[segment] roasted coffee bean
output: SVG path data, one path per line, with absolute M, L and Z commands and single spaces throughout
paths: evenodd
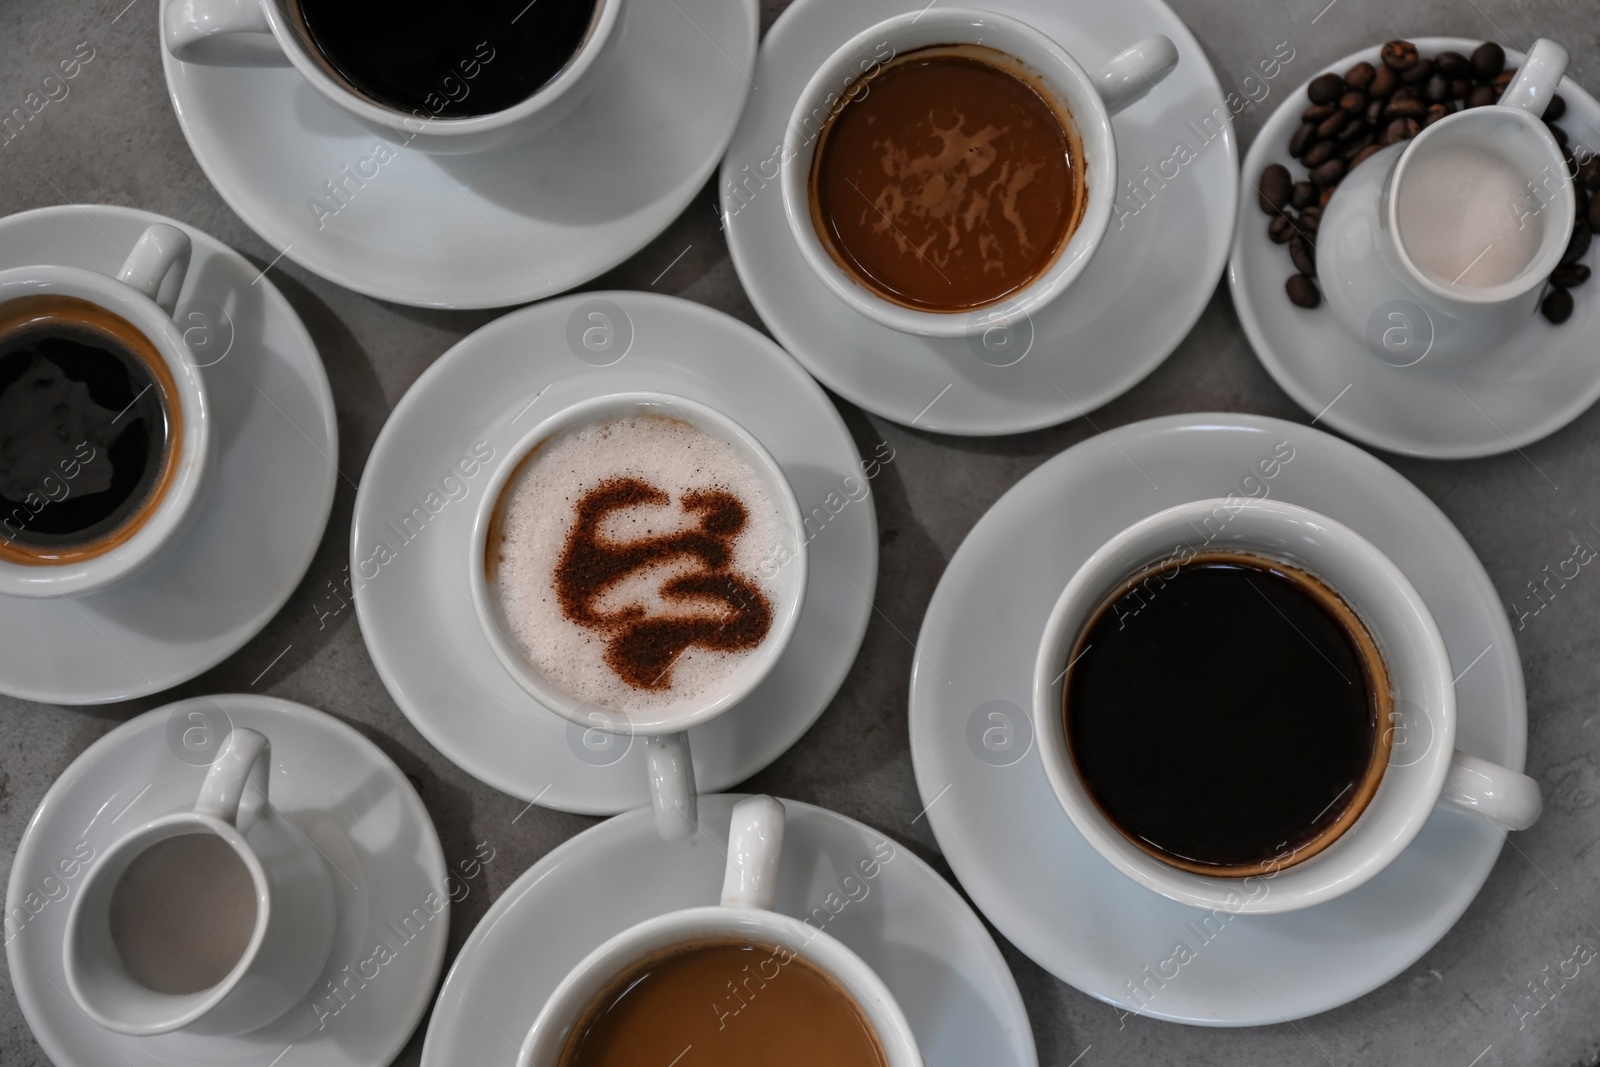
M 1330 104 L 1346 91 L 1344 80 L 1338 75 L 1330 72 L 1322 74 L 1311 80 L 1307 88 L 1308 96 L 1314 104 Z
M 1438 54 L 1434 59 L 1436 70 L 1447 78 L 1454 79 L 1463 79 L 1472 76 L 1472 68 L 1471 61 L 1465 56 L 1458 52 L 1452 51 L 1445 51 Z
M 1547 127 L 1559 145 L 1564 149 L 1568 147 L 1569 141 L 1569 137 L 1565 130 L 1560 126 L 1551 123 L 1547 123 Z
M 1472 108 L 1490 105 L 1494 104 L 1499 96 L 1490 85 L 1480 85 L 1473 88 L 1466 100 L 1467 107 Z
M 1343 159 L 1330 159 L 1314 168 L 1309 175 L 1311 181 L 1320 188 L 1326 189 L 1340 182 L 1348 167 Z
M 1450 97 L 1456 100 L 1465 100 L 1471 92 L 1473 87 L 1472 83 L 1464 78 L 1455 78 L 1450 83 Z
M 1318 207 L 1325 208 L 1330 201 L 1336 189 L 1336 185 L 1331 185 L 1322 190 L 1319 196 Z
M 1549 124 L 1557 121 L 1566 113 L 1566 103 L 1562 95 L 1556 94 L 1552 98 L 1541 118 Z
M 1378 141 L 1380 146 L 1388 146 L 1414 137 L 1421 127 L 1418 121 L 1412 118 L 1400 118 L 1392 121 L 1385 127 Z
M 1368 103 L 1368 96 L 1360 90 L 1350 90 L 1341 96 L 1337 103 L 1340 109 L 1352 115 L 1357 115 L 1364 111 Z
M 1319 306 L 1321 302 L 1320 293 L 1311 278 L 1301 273 L 1296 273 L 1287 280 L 1285 288 L 1288 296 L 1292 303 L 1301 308 L 1313 309 Z
M 1381 146 L 1377 144 L 1373 144 L 1361 150 L 1349 163 L 1349 169 L 1352 170 L 1356 167 L 1381 150 Z
M 1366 91 L 1374 98 L 1386 98 L 1396 91 L 1400 84 L 1400 80 L 1398 74 L 1386 66 L 1379 66 L 1376 71 L 1373 81 Z
M 1299 181 L 1294 184 L 1291 192 L 1290 203 L 1295 209 L 1303 209 L 1315 202 L 1318 194 L 1316 187 L 1310 181 Z
M 1320 221 L 1323 215 L 1324 208 L 1320 205 L 1313 205 L 1301 213 L 1296 223 L 1297 228 L 1314 242 L 1317 233 L 1320 227 Z
M 1295 233 L 1295 224 L 1288 216 L 1279 214 L 1269 224 L 1268 233 L 1270 238 L 1275 244 L 1286 244 Z
M 1451 113 L 1449 108 L 1444 103 L 1434 103 L 1429 105 L 1424 119 L 1421 124 L 1424 128 L 1442 119 Z
M 1586 214 L 1586 221 L 1591 230 L 1600 230 L 1600 195 L 1591 199 L 1588 210 Z
M 1269 214 L 1277 214 L 1288 203 L 1293 185 L 1293 180 L 1287 168 L 1281 164 L 1273 163 L 1264 169 L 1257 186 L 1259 204 L 1263 211 Z
M 1316 270 L 1314 253 L 1308 243 L 1301 235 L 1295 235 L 1288 243 L 1289 256 L 1294 265 L 1301 273 L 1315 278 Z
M 1515 68 L 1503 70 L 1500 74 L 1496 75 L 1491 83 L 1497 95 L 1497 97 L 1505 92 L 1510 83 L 1517 73 Z
M 1357 90 L 1363 90 L 1373 82 L 1376 73 L 1376 69 L 1373 64 L 1364 61 L 1358 63 L 1348 70 L 1344 76 L 1346 84 Z
M 1434 75 L 1434 65 L 1432 59 L 1422 58 L 1413 66 L 1401 73 L 1401 79 L 1403 84 L 1419 86 L 1429 80 Z
M 1414 99 L 1401 99 L 1397 97 L 1391 99 L 1384 112 L 1384 117 L 1391 120 L 1398 119 L 1421 119 L 1426 115 L 1427 107 L 1422 101 Z
M 1337 111 L 1323 120 L 1316 128 L 1317 136 L 1323 138 L 1336 138 L 1340 136 L 1340 132 L 1351 120 L 1351 116 L 1343 111 Z
M 1336 144 L 1331 141 L 1321 140 L 1313 144 L 1306 152 L 1302 160 L 1306 167 L 1313 169 L 1320 166 L 1332 158 L 1336 150 Z
M 1315 125 L 1311 123 L 1302 123 L 1291 137 L 1288 145 L 1290 156 L 1300 158 L 1310 144 L 1315 134 Z
M 1357 155 L 1376 143 L 1377 135 L 1363 124 L 1359 133 L 1341 142 L 1343 146 L 1340 157 L 1348 162 Z
M 1541 305 L 1541 310 L 1545 318 L 1553 324 L 1560 325 L 1569 319 L 1574 309 L 1574 302 L 1570 292 L 1556 285 L 1544 299 Z
M 1368 106 L 1364 114 L 1364 119 L 1369 126 L 1377 127 L 1381 123 L 1383 110 L 1386 105 L 1384 100 L 1373 100 Z
M 1305 109 L 1301 116 L 1303 121 L 1314 123 L 1320 123 L 1333 114 L 1338 110 L 1334 104 L 1315 104 Z
M 1560 265 L 1564 266 L 1574 264 L 1586 254 L 1591 242 L 1592 232 L 1586 220 L 1579 220 L 1574 227 L 1573 233 L 1566 250 L 1560 261 Z
M 1577 173 L 1577 179 L 1588 189 L 1592 191 L 1600 188 L 1600 157 L 1591 156 L 1580 164 Z
M 1423 93 L 1424 97 L 1431 102 L 1442 102 L 1450 96 L 1450 82 L 1439 74 L 1434 74 L 1426 83 Z
M 1501 46 L 1493 42 L 1485 42 L 1472 53 L 1470 61 L 1474 76 L 1480 80 L 1487 81 L 1501 73 L 1505 65 L 1505 53 Z
M 1566 266 L 1559 266 L 1550 276 L 1551 283 L 1558 286 L 1569 289 L 1585 283 L 1591 277 L 1591 267 L 1580 263 Z
M 1362 117 L 1354 117 L 1335 134 L 1335 139 L 1339 141 L 1342 150 L 1348 150 L 1349 146 L 1371 129 Z
M 1411 69 L 1419 62 L 1417 47 L 1411 42 L 1403 40 L 1392 40 L 1382 46 L 1380 55 L 1384 66 L 1398 73 Z

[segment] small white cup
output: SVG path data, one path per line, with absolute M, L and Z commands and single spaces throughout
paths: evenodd
M 382 136 L 399 138 L 403 144 L 434 154 L 458 154 L 485 151 L 530 139 L 554 127 L 580 104 L 603 75 L 604 59 L 615 50 L 624 0 L 599 0 L 587 36 L 563 69 L 546 84 L 515 106 L 485 115 L 446 117 L 429 114 L 425 108 L 411 114 L 375 101 L 336 75 L 291 14 L 287 0 L 169 0 L 163 15 L 163 37 L 168 51 L 179 60 L 197 59 L 200 43 L 212 38 L 241 34 L 270 35 L 290 62 L 321 96 Z M 463 63 L 475 57 L 461 56 Z
M 1406 142 L 1387 147 L 1347 175 L 1328 204 L 1318 230 L 1316 246 L 1317 277 L 1332 312 L 1345 329 L 1368 344 L 1379 358 L 1395 366 L 1451 366 L 1491 351 L 1525 325 L 1534 314 L 1547 281 L 1570 241 L 1576 191 L 1561 149 L 1541 118 L 1562 79 L 1569 58 L 1565 49 L 1551 40 L 1537 40 L 1498 103 L 1448 115 Z M 1442 282 L 1418 266 L 1402 239 L 1399 215 L 1400 191 L 1410 172 L 1435 152 L 1463 148 L 1493 155 L 1519 170 L 1526 183 L 1526 199 L 1503 205 L 1508 217 L 1538 228 L 1538 252 L 1515 278 L 1489 287 Z
M 1057 43 L 1022 21 L 989 11 L 941 7 L 908 12 L 879 23 L 850 39 L 827 59 L 803 89 L 789 121 L 782 152 L 782 195 L 789 226 L 806 263 L 830 291 L 858 313 L 892 330 L 930 337 L 968 337 L 1035 313 L 1068 288 L 1084 270 L 1106 235 L 1116 193 L 1117 159 L 1111 116 L 1138 100 L 1175 68 L 1180 58 L 1171 40 L 1160 34 L 1140 39 L 1090 75 Z M 871 292 L 837 264 L 822 243 L 812 218 L 810 190 L 813 159 L 823 129 L 832 118 L 884 64 L 918 48 L 963 44 L 986 46 L 1017 60 L 1054 98 L 1059 111 L 1069 115 L 1081 139 L 1087 204 L 1079 225 L 1046 271 L 1024 288 L 985 308 L 944 313 L 918 310 L 897 305 Z M 891 59 L 883 58 L 882 48 L 891 48 Z
M 510 676 L 540 704 L 586 729 L 645 739 L 652 803 L 660 833 L 667 839 L 686 840 L 697 830 L 696 787 L 687 731 L 729 711 L 759 685 L 779 659 L 798 625 L 807 583 L 806 535 L 797 499 L 780 465 L 753 435 L 728 416 L 704 404 L 679 396 L 649 392 L 605 395 L 575 404 L 542 421 L 511 449 L 491 479 L 480 502 L 471 542 L 470 575 L 474 604 L 489 645 Z M 760 479 L 779 511 L 789 557 L 776 565 L 777 588 L 770 631 L 761 645 L 746 654 L 725 685 L 697 699 L 667 708 L 600 708 L 559 688 L 532 664 L 513 640 L 498 594 L 490 584 L 487 551 L 501 494 L 526 457 L 547 442 L 594 422 L 649 413 L 682 420 L 713 437 L 731 444 Z
M 733 809 L 721 905 L 676 911 L 635 925 L 596 948 L 567 975 L 551 995 L 522 1043 L 517 1067 L 556 1067 L 572 1028 L 614 979 L 647 957 L 676 946 L 721 939 L 747 941 L 770 946 L 815 965 L 847 993 L 865 1015 L 882 1048 L 889 1067 L 924 1067 L 909 1025 L 889 989 L 864 961 L 832 936 L 800 920 L 772 911 L 786 817 L 782 804 L 770 796 L 753 796 L 740 801 Z M 676 1052 L 664 1049 L 661 1063 L 666 1064 Z
M 64 955 L 66 984 L 78 1008 L 97 1026 L 127 1035 L 146 1036 L 182 1031 L 208 1035 L 234 1035 L 254 1031 L 282 1017 L 309 991 L 329 958 L 335 926 L 335 906 L 329 874 L 314 846 L 269 805 L 267 797 L 271 759 L 269 741 L 257 731 L 236 727 L 207 773 L 194 810 L 167 815 L 136 828 L 113 844 L 92 867 L 68 916 Z M 256 920 L 247 947 L 228 975 L 217 985 L 195 993 L 176 995 L 151 991 L 130 976 L 113 942 L 109 918 L 111 897 L 123 873 L 140 854 L 159 841 L 190 834 L 212 834 L 229 845 L 247 869 L 255 890 Z
M 34 598 L 83 595 L 113 585 L 144 567 L 180 538 L 200 510 L 214 457 L 214 437 L 210 424 L 210 406 L 204 379 L 169 311 L 155 302 L 169 273 L 177 276 L 167 289 L 175 295 L 181 286 L 191 250 L 188 235 L 174 226 L 158 223 L 147 228 L 114 278 L 90 270 L 54 265 L 27 266 L 0 271 L 0 309 L 18 299 L 48 296 L 71 297 L 92 303 L 120 317 L 140 332 L 159 353 L 175 384 L 178 411 L 171 413 L 180 428 L 174 435 L 175 468 L 160 498 L 132 535 L 91 556 L 74 556 L 61 561 L 19 562 L 0 559 L 0 595 Z M 0 522 L 16 517 L 0 515 Z
M 1380 872 L 1408 846 L 1436 807 L 1443 804 L 1480 813 L 1503 830 L 1528 828 L 1538 819 L 1542 804 L 1539 785 L 1529 777 L 1455 750 L 1456 710 L 1451 662 L 1441 635 L 1422 598 L 1401 571 L 1373 545 L 1346 526 L 1296 505 L 1266 500 L 1211 499 L 1175 506 L 1133 524 L 1093 553 L 1070 580 L 1047 621 L 1036 661 L 1033 689 L 1035 731 L 1045 772 L 1060 804 L 1088 843 L 1107 861 L 1137 883 L 1181 903 L 1210 910 L 1258 914 L 1289 911 L 1321 903 L 1356 888 Z M 1387 666 L 1396 708 L 1386 728 L 1426 739 L 1423 753 L 1396 743 L 1375 795 L 1354 823 L 1321 851 L 1300 862 L 1240 878 L 1199 875 L 1165 863 L 1135 845 L 1100 810 L 1076 770 L 1065 737 L 1063 710 L 1066 666 L 1077 638 L 1106 597 L 1140 568 L 1165 559 L 1180 568 L 1199 551 L 1238 551 L 1292 564 L 1321 579 L 1349 605 L 1371 634 Z

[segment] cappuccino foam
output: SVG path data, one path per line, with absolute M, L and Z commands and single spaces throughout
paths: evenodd
M 742 660 L 766 639 L 768 626 L 744 627 L 745 645 L 729 651 L 693 642 L 632 681 L 617 666 L 616 641 L 630 625 L 673 618 L 693 619 L 718 640 L 737 633 L 742 604 L 769 620 L 778 592 L 778 561 L 785 538 L 781 514 L 762 480 L 731 443 L 708 434 L 682 420 L 659 415 L 638 415 L 595 422 L 540 446 L 508 481 L 497 505 L 498 544 L 490 544 L 490 584 L 497 590 L 513 643 L 546 679 L 579 701 L 621 711 L 665 708 L 704 698 L 725 685 Z M 704 558 L 669 551 L 638 565 L 617 562 L 592 600 L 573 604 L 573 554 L 587 506 L 619 485 L 651 500 L 607 509 L 584 546 L 605 553 L 640 552 L 709 529 L 735 529 L 721 567 L 708 568 Z M 663 586 L 697 577 L 713 586 L 710 595 L 664 595 Z M 704 508 L 691 509 L 708 497 L 721 502 L 728 514 L 717 520 Z M 732 600 L 718 599 L 729 587 L 743 591 Z
M 1495 153 L 1451 145 L 1440 147 L 1412 163 L 1398 192 L 1398 220 L 1401 238 L 1415 263 L 1441 283 L 1466 287 L 1492 287 L 1514 279 L 1529 265 L 1537 254 L 1547 221 L 1538 214 L 1539 202 L 1531 197 L 1520 169 Z

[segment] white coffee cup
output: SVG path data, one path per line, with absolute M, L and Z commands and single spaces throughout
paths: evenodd
M 1177 66 L 1179 56 L 1171 40 L 1160 34 L 1138 40 L 1090 75 L 1052 39 L 1017 19 L 984 10 L 936 7 L 913 10 L 877 24 L 851 38 L 825 61 L 802 91 L 790 119 L 782 151 L 782 195 L 789 226 L 806 263 L 830 290 L 856 312 L 890 329 L 930 337 L 974 336 L 1038 312 L 1079 277 L 1101 244 L 1109 226 L 1116 192 L 1117 156 L 1111 116 L 1140 99 Z M 1013 58 L 1053 97 L 1059 110 L 1069 115 L 1081 139 L 1087 203 L 1079 224 L 1048 269 L 1023 289 L 986 308 L 945 313 L 916 310 L 893 303 L 868 290 L 834 261 L 817 234 L 811 211 L 811 174 L 820 132 L 831 119 L 883 65 L 916 48 L 961 44 L 983 45 Z M 893 50 L 888 60 L 881 55 L 884 47 Z
M 208 1035 L 234 1035 L 254 1031 L 282 1017 L 304 997 L 322 971 L 331 950 L 335 924 L 335 906 L 329 873 L 315 846 L 268 803 L 271 757 L 269 740 L 257 731 L 236 726 L 208 771 L 193 811 L 177 812 L 146 823 L 117 840 L 91 868 L 69 913 L 64 952 L 66 984 L 78 1008 L 97 1026 L 124 1034 L 146 1036 L 182 1031 Z M 255 894 L 255 922 L 246 949 L 224 979 L 211 988 L 188 994 L 164 994 L 146 988 L 129 974 L 113 940 L 110 921 L 111 899 L 121 877 L 135 859 L 158 842 L 189 834 L 210 834 L 228 844 L 248 871 Z
M 1377 357 L 1395 366 L 1450 366 L 1490 352 L 1531 320 L 1549 277 L 1569 245 L 1575 208 L 1575 189 L 1561 148 L 1541 119 L 1560 83 L 1569 58 L 1565 49 L 1550 40 L 1537 40 L 1497 104 L 1455 112 L 1427 127 L 1410 140 L 1386 147 L 1346 175 L 1324 211 L 1316 241 L 1317 279 L 1333 313 L 1344 329 L 1367 343 Z M 1443 281 L 1421 268 L 1401 236 L 1400 195 L 1409 175 L 1436 153 L 1462 149 L 1483 153 L 1515 171 L 1526 182 L 1524 199 L 1504 204 L 1507 219 L 1538 228 L 1535 253 L 1519 274 L 1496 285 L 1480 286 Z
M 485 489 L 473 529 L 470 565 L 472 596 L 484 633 L 497 658 L 515 681 L 542 705 L 587 730 L 645 739 L 651 798 L 660 832 L 668 839 L 688 839 L 697 829 L 696 787 L 687 731 L 732 709 L 760 684 L 780 658 L 799 621 L 807 582 L 806 534 L 795 493 L 778 463 L 754 436 L 728 416 L 704 404 L 671 394 L 636 392 L 603 396 L 577 403 L 543 420 L 509 451 Z M 490 587 L 487 550 L 501 494 L 526 457 L 547 442 L 594 422 L 646 414 L 681 419 L 712 437 L 730 443 L 759 478 L 779 512 L 787 556 L 773 565 L 776 588 L 770 632 L 760 645 L 746 654 L 725 684 L 699 698 L 665 708 L 601 708 L 560 689 L 531 663 L 514 641 L 497 592 Z
M 1452 666 L 1447 649 L 1425 602 L 1403 573 L 1372 544 L 1344 525 L 1304 508 L 1274 500 L 1200 500 L 1164 510 L 1126 528 L 1094 552 L 1072 577 L 1048 618 L 1036 660 L 1033 689 L 1035 731 L 1044 768 L 1058 801 L 1085 839 L 1109 863 L 1136 882 L 1174 900 L 1200 908 L 1255 914 L 1284 912 L 1322 903 L 1362 885 L 1400 855 L 1439 805 L 1465 809 L 1469 818 L 1486 818 L 1501 830 L 1528 828 L 1538 819 L 1542 804 L 1538 783 L 1525 775 L 1455 750 L 1456 710 Z M 1388 670 L 1396 711 L 1390 715 L 1391 756 L 1374 796 L 1349 828 L 1315 855 L 1242 878 L 1200 875 L 1169 865 L 1135 845 L 1100 810 L 1076 770 L 1065 737 L 1063 710 L 1066 667 L 1077 639 L 1103 601 L 1131 575 L 1160 560 L 1180 569 L 1199 551 L 1241 552 L 1288 563 L 1320 579 L 1349 605 L 1373 638 Z M 1420 739 L 1424 752 L 1402 743 L 1408 736 Z
M 0 595 L 36 598 L 82 595 L 111 586 L 138 571 L 180 539 L 201 508 L 215 452 L 206 384 L 168 308 L 156 304 L 168 275 L 175 276 L 165 289 L 176 296 L 191 254 L 189 236 L 174 226 L 158 222 L 145 230 L 114 277 L 79 268 L 54 265 L 27 266 L 0 271 L 0 309 L 19 299 L 54 296 L 77 298 L 115 314 L 139 331 L 155 347 L 173 380 L 178 410 L 171 415 L 179 428 L 173 435 L 174 467 L 158 501 L 130 537 L 118 539 L 97 554 L 54 561 L 24 562 L 0 559 Z M 42 500 L 53 499 L 46 485 L 36 495 Z M 0 522 L 16 517 L 0 515 Z
M 290 6 L 293 0 L 169 0 L 162 16 L 165 46 L 177 59 L 197 59 L 209 39 L 240 34 L 270 35 L 290 62 L 321 96 L 382 136 L 399 138 L 403 144 L 434 154 L 459 154 L 488 150 L 521 142 L 551 129 L 575 109 L 604 75 L 605 60 L 615 49 L 624 0 L 598 0 L 588 34 L 568 62 L 548 83 L 514 106 L 485 115 L 447 117 L 429 113 L 427 107 L 411 114 L 375 101 L 338 76 L 303 31 Z M 458 74 L 445 71 L 440 78 L 461 80 Z M 475 56 L 461 56 L 461 63 L 471 63 Z
M 545 1004 L 521 1045 L 517 1067 L 556 1067 L 571 1030 L 612 981 L 635 964 L 671 947 L 724 939 L 753 942 L 772 947 L 815 966 L 832 979 L 860 1008 L 878 1039 L 889 1067 L 924 1067 L 908 1022 L 887 986 L 861 958 L 830 935 L 798 919 L 772 911 L 784 832 L 785 811 L 781 803 L 770 796 L 752 796 L 738 802 L 733 808 L 721 905 L 675 911 L 633 926 L 596 948 L 562 980 Z M 662 1065 L 670 1061 L 676 1050 L 663 1050 Z

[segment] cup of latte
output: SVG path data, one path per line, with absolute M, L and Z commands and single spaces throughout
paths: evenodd
M 43 265 L 0 270 L 0 595 L 38 598 L 89 594 L 128 578 L 176 543 L 200 511 L 214 450 L 206 383 L 167 307 L 157 304 L 158 293 L 179 291 L 191 248 L 185 232 L 160 222 L 147 228 L 115 276 L 65 266 Z
M 798 503 L 780 466 L 752 434 L 716 409 L 684 397 L 645 392 L 607 395 L 575 404 L 541 422 L 512 449 L 485 491 L 474 528 L 470 566 L 474 601 L 489 644 L 510 676 L 543 706 L 582 727 L 644 740 L 652 802 L 663 837 L 685 840 L 696 832 L 695 781 L 687 731 L 725 713 L 754 691 L 776 663 L 798 624 L 807 580 L 806 538 Z
M 1047 622 L 1034 670 L 1034 715 L 1042 762 L 1060 804 L 1089 844 L 1116 868 L 1143 886 L 1193 907 L 1256 915 L 1309 907 L 1350 891 L 1378 874 L 1404 850 L 1439 806 L 1457 810 L 1460 818 L 1485 819 L 1502 831 L 1530 827 L 1542 811 L 1539 785 L 1525 775 L 1455 750 L 1456 706 L 1451 659 L 1427 606 L 1403 573 L 1371 543 L 1340 523 L 1306 509 L 1278 501 L 1221 499 L 1178 505 L 1135 523 L 1094 552 L 1068 583 Z
M 521 1046 L 517 1067 L 633 1067 L 651 1064 L 670 1065 L 692 1047 L 693 1062 L 701 1067 L 741 1067 L 782 1062 L 848 1067 L 924 1067 L 910 1027 L 889 989 L 860 957 L 823 930 L 773 910 L 785 817 L 782 804 L 769 796 L 753 796 L 735 804 L 726 852 L 727 862 L 721 904 L 671 912 L 635 925 L 597 948 L 570 972 L 548 999 Z
M 320 95 L 370 129 L 428 153 L 453 154 L 482 151 L 522 141 L 547 131 L 573 111 L 604 76 L 605 61 L 619 39 L 623 0 L 566 0 L 531 3 L 526 0 L 491 0 L 465 5 L 443 5 L 412 0 L 170 0 L 163 13 L 163 40 L 174 57 L 189 61 L 262 62 L 260 44 L 274 45 Z
M 1086 267 L 1107 234 L 1116 190 L 1116 150 L 1111 116 L 1144 96 L 1176 66 L 1179 53 L 1165 35 L 1142 38 L 1090 75 L 1060 44 L 1015 18 L 976 9 L 926 7 L 881 22 L 850 39 L 822 64 L 800 95 L 783 142 L 781 188 L 788 223 L 804 259 L 825 286 L 856 312 L 893 330 L 932 337 L 974 336 L 1036 312 L 1068 288 Z

